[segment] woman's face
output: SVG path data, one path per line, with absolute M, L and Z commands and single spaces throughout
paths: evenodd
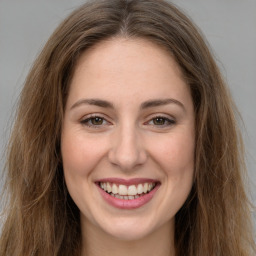
M 148 41 L 140 39 L 129 39 L 115 38 L 98 44 L 84 53 L 79 60 L 72 80 L 66 107 L 63 125 L 61 146 L 65 179 L 69 193 L 80 210 L 82 227 L 89 227 L 93 230 L 126 240 L 139 239 L 158 231 L 165 227 L 169 230 L 174 228 L 174 217 L 185 201 L 192 187 L 194 166 L 195 128 L 193 103 L 189 89 L 182 77 L 179 67 L 167 51 Z

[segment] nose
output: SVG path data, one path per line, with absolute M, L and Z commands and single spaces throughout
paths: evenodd
M 113 136 L 111 139 L 111 147 L 109 151 L 108 157 L 110 162 L 115 165 L 119 167 L 121 170 L 126 171 L 133 170 L 137 167 L 142 165 L 146 162 L 147 158 L 147 154 L 145 149 L 143 145 L 141 137 L 134 127 L 126 126 L 128 127 L 120 127 L 115 131 Z

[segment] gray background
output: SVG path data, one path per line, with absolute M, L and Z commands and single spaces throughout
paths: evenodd
M 256 204 L 256 129 L 256 36 L 256 0 L 174 0 L 173 2 L 182 8 L 195 22 L 202 30 L 211 46 L 216 57 L 217 62 L 224 76 L 227 80 L 236 103 L 243 117 L 245 128 L 243 126 L 243 132 L 246 145 L 247 162 L 251 186 L 251 194 L 254 204 Z M 4 156 L 3 151 L 9 135 L 16 102 L 26 76 L 33 61 L 48 38 L 62 19 L 68 15 L 72 10 L 84 2 L 80 0 L 0 0 L 0 151 L 1 155 L 0 169 L 1 171 L 4 163 Z

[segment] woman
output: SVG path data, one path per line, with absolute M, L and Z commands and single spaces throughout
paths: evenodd
M 30 71 L 23 89 L 10 143 L 6 169 L 7 173 L 6 193 L 9 202 L 0 243 L 0 255 L 105 255 L 211 255 L 253 255 L 255 249 L 250 222 L 249 203 L 243 184 L 244 171 L 241 141 L 232 110 L 234 106 L 211 54 L 199 33 L 190 20 L 169 3 L 154 0 L 142 1 L 106 0 L 87 3 L 71 14 L 54 32 Z

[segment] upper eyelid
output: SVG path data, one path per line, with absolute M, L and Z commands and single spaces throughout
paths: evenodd
M 165 127 L 163 126 L 170 126 L 176 124 L 176 120 L 172 118 L 168 118 L 163 116 L 158 116 L 154 117 L 150 119 L 148 119 L 150 120 L 145 122 L 148 123 L 152 121 L 157 118 L 161 118 L 166 119 L 164 120 L 170 123 L 169 125 L 168 124 L 162 125 L 155 125 L 153 126 L 158 126 L 158 128 L 162 126 Z
M 158 117 L 163 118 L 171 120 L 176 121 L 176 118 L 170 115 L 170 114 L 156 113 L 158 114 L 153 114 L 148 116 L 147 119 L 150 120 L 151 120 L 155 118 L 160 118 Z
M 107 122 L 109 118 L 110 119 L 111 118 L 105 115 L 106 114 L 98 113 L 91 113 L 93 114 L 88 114 L 84 116 L 80 119 L 81 121 L 87 119 L 97 117 L 105 119 Z M 145 119 L 149 119 L 149 120 L 160 117 L 160 118 L 164 118 L 169 119 L 175 121 L 176 121 L 176 117 L 175 119 L 174 117 L 169 115 L 170 114 L 159 114 L 161 113 L 157 114 L 148 115 Z
M 81 121 L 92 118 L 98 117 L 103 119 L 107 121 L 108 121 L 109 117 L 105 117 L 107 116 L 105 114 L 97 113 L 91 113 L 93 114 L 88 114 L 83 116 L 80 120 Z
M 112 122 L 108 120 L 110 119 L 105 117 L 107 116 L 101 113 L 90 113 L 92 114 L 88 114 L 82 117 L 79 122 L 81 125 L 87 127 L 89 129 L 99 129 L 99 130 L 107 127 L 113 125 L 113 122 Z M 97 117 L 103 119 L 103 123 L 97 125 L 92 123 L 92 119 Z
M 149 121 L 153 120 L 157 118 L 161 118 L 166 120 L 175 121 L 175 119 L 173 118 L 168 117 L 164 116 L 157 116 L 150 118 Z
M 158 126 L 159 129 L 161 126 L 164 127 L 170 126 L 175 124 L 176 123 L 176 119 L 168 115 L 168 117 L 167 118 L 166 114 L 155 114 L 147 118 L 147 121 L 143 122 L 143 125 L 147 125 L 150 122 L 157 118 L 162 118 L 169 122 L 169 125 L 168 124 L 162 125 L 151 125 L 154 126 Z M 102 118 L 104 122 L 107 122 L 107 124 L 95 125 L 93 124 L 89 125 L 86 126 L 90 127 L 96 127 L 100 128 L 101 126 L 112 125 L 112 123 L 102 114 L 93 113 L 83 117 L 80 121 L 82 123 L 86 121 L 86 119 L 89 123 L 91 121 L 89 120 L 97 117 Z

